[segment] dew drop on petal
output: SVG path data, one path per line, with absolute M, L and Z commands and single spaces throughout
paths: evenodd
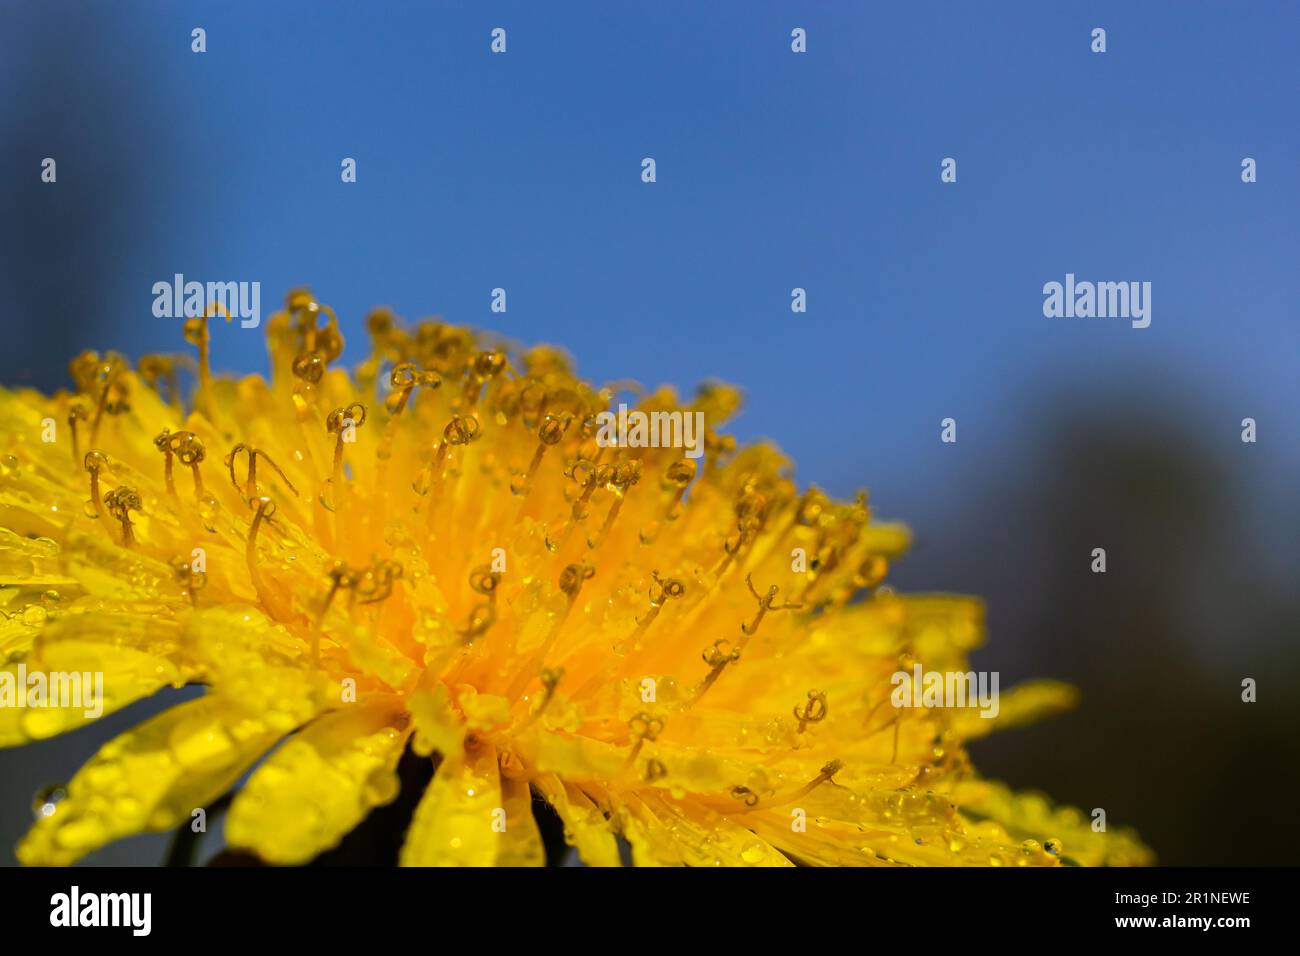
M 67 795 L 66 788 L 60 784 L 45 786 L 33 795 L 32 806 L 33 814 L 38 819 L 51 816 L 55 813 L 58 805 Z

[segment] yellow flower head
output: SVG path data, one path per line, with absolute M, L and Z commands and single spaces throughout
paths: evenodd
M 202 682 L 207 694 L 158 714 L 109 743 L 75 776 L 17 849 L 24 864 L 65 864 L 130 833 L 179 827 L 253 771 L 230 805 L 226 839 L 272 863 L 304 863 L 332 846 L 399 790 L 396 764 L 407 747 L 438 764 L 405 836 L 404 864 L 522 865 L 544 861 L 531 796 L 547 800 L 587 864 L 618 865 L 620 835 L 639 865 L 1123 864 L 1148 862 L 1149 853 L 1130 833 L 1094 831 L 1091 818 L 977 778 L 965 753 L 966 740 L 1070 705 L 1074 691 L 1046 681 L 1003 694 L 994 720 L 976 706 L 898 706 L 896 673 L 963 674 L 982 633 L 982 606 L 968 597 L 898 595 L 881 585 L 890 561 L 906 548 L 905 529 L 873 521 L 864 494 L 848 504 L 793 484 L 789 463 L 770 445 L 739 448 L 717 429 L 739 405 L 735 390 L 710 386 L 684 406 L 668 388 L 641 396 L 635 408 L 652 427 L 611 432 L 604 414 L 627 386 L 594 387 L 575 376 L 565 356 L 545 346 L 516 355 L 463 328 L 429 321 L 405 332 L 384 309 L 368 317 L 372 354 L 351 372 L 336 365 L 344 346 L 333 312 L 299 289 L 267 323 L 272 379 L 212 375 L 207 319 L 188 319 L 184 335 L 198 350 L 197 391 L 188 411 L 177 397 L 178 358 L 84 354 L 71 363 L 76 393 L 0 392 L 0 675 L 14 685 L 19 674 L 102 674 L 105 714 L 171 686 Z M 0 747 L 51 736 L 90 720 L 86 706 L 0 707 Z M 695 458 L 682 449 L 696 412 L 705 424 Z

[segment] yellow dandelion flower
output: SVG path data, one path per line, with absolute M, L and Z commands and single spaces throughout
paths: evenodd
M 530 805 L 535 794 L 551 805 L 583 861 L 618 866 L 621 837 L 638 865 L 1143 864 L 1151 855 L 1130 832 L 1094 832 L 1090 818 L 978 778 L 965 752 L 968 739 L 1071 705 L 1073 690 L 1047 681 L 1003 694 L 996 720 L 971 707 L 892 706 L 893 675 L 914 669 L 959 673 L 982 636 L 982 605 L 964 596 L 902 596 L 881 585 L 890 562 L 907 547 L 906 529 L 873 520 L 864 495 L 849 503 L 795 487 L 788 462 L 770 445 L 741 448 L 717 429 L 739 405 L 735 390 L 710 386 L 684 406 L 669 389 L 642 395 L 635 410 L 670 432 L 671 441 L 602 441 L 602 416 L 624 386 L 590 386 L 550 347 L 515 355 L 467 329 L 428 321 L 407 332 L 383 309 L 368 317 L 372 354 L 350 373 L 337 365 L 344 343 L 333 312 L 299 289 L 267 324 L 272 376 L 233 379 L 210 372 L 208 320 L 188 319 L 184 335 L 198 350 L 196 394 L 188 410 L 178 398 L 176 358 L 83 354 L 71 363 L 76 393 L 0 392 L 0 674 L 102 673 L 105 714 L 173 685 L 206 684 L 205 696 L 172 707 L 112 740 L 74 776 L 17 848 L 23 864 L 67 864 L 120 837 L 178 827 L 249 775 L 228 809 L 227 842 L 277 864 L 303 863 L 326 851 L 399 791 L 397 761 L 408 748 L 437 766 L 413 816 L 400 857 L 408 865 L 536 865 L 545 857 Z M 0 747 L 53 736 L 91 719 L 84 706 L 0 707 Z M 705 425 L 696 458 L 679 446 L 696 412 Z

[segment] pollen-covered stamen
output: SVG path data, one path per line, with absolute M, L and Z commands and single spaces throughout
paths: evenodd
M 139 493 L 134 489 L 127 486 L 120 486 L 107 493 L 104 497 L 104 506 L 108 513 L 121 523 L 123 539 L 122 543 L 126 547 L 132 547 L 134 542 L 133 526 L 128 513 L 133 510 L 139 512 L 142 508 L 142 502 Z
M 765 595 L 760 595 L 752 583 L 752 575 L 746 575 L 746 583 L 749 589 L 759 604 L 759 609 L 753 621 L 748 624 L 741 623 L 741 631 L 747 635 L 752 635 L 756 632 L 764 617 L 769 611 L 792 610 L 802 609 L 803 605 L 798 603 L 788 603 L 777 606 L 774 602 L 780 588 L 775 585 L 771 586 Z
M 247 457 L 247 467 L 244 486 L 242 492 L 245 501 L 251 504 L 258 496 L 257 465 L 259 459 L 265 460 L 275 471 L 294 496 L 298 496 L 297 490 L 279 466 L 264 452 L 254 446 L 238 442 L 224 459 L 233 485 L 237 491 L 241 491 L 235 472 L 235 461 L 241 452 Z
M 109 466 L 109 459 L 102 451 L 92 450 L 86 453 L 84 460 L 84 467 L 90 476 L 90 497 L 87 503 L 86 513 L 89 518 L 103 518 L 106 514 L 101 494 L 100 473 Z
M 793 713 L 798 723 L 798 733 L 804 733 L 807 724 L 821 722 L 826 716 L 828 711 L 826 697 L 822 691 L 810 690 L 807 695 L 807 703 L 801 706 L 797 704 L 793 709 Z

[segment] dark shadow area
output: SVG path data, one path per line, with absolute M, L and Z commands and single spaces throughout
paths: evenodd
M 1270 585 L 1270 570 L 1287 557 L 1252 531 L 1251 460 L 1264 452 L 1229 434 L 1214 447 L 1185 427 L 1172 407 L 1152 410 L 1149 399 L 1088 407 L 1069 401 L 1048 406 L 1033 436 L 1042 450 L 1033 461 L 969 491 L 969 507 L 953 528 L 932 529 L 894 577 L 903 590 L 951 589 L 980 595 L 988 603 L 989 641 L 975 656 L 975 668 L 1002 671 L 1003 687 L 1032 676 L 1070 680 L 1084 693 L 1079 711 L 1053 721 L 974 743 L 974 761 L 983 773 L 1086 809 L 1105 808 L 1110 826 L 1134 824 L 1164 864 L 1244 865 L 1294 862 L 1300 845 L 1300 824 L 1284 796 L 1294 792 L 1300 767 L 1298 670 L 1293 646 L 1300 614 L 1296 594 Z M 1295 502 L 1288 513 L 1267 516 L 1275 529 L 1300 528 Z M 1258 681 L 1258 703 L 1242 702 L 1242 679 Z M 1106 550 L 1107 571 L 1092 572 L 1092 551 Z

